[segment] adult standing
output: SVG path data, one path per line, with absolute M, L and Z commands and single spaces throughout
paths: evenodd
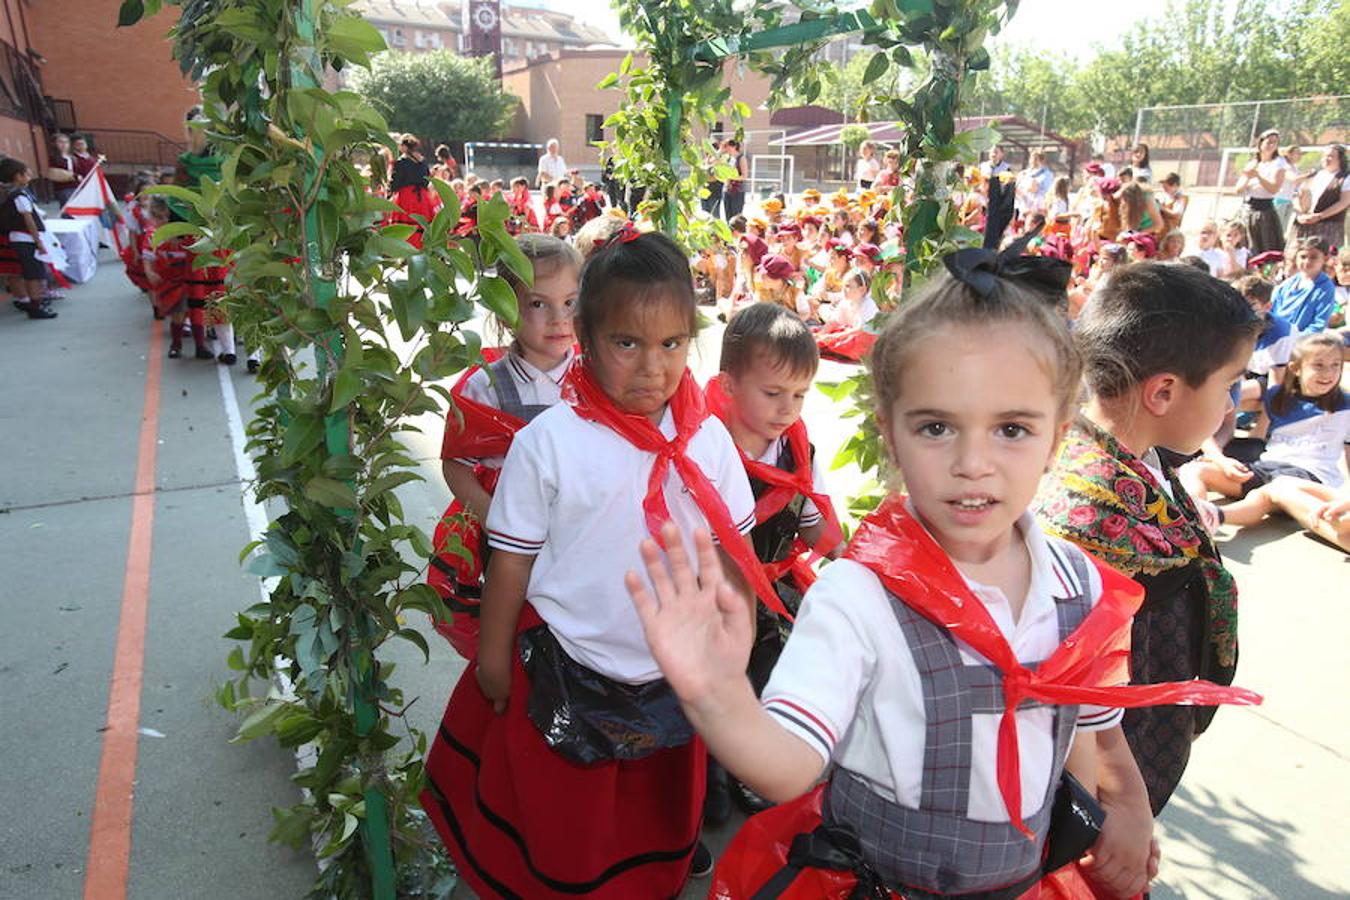
M 1011 168 L 1004 158 L 1002 145 L 995 145 L 990 151 L 990 159 L 981 164 L 980 170 L 985 182 L 988 195 L 983 247 L 989 249 L 996 249 L 1000 244 L 1003 233 L 1013 218 L 1015 188 L 1011 178 Z
M 1346 212 L 1350 205 L 1350 167 L 1347 163 L 1347 148 L 1341 144 L 1332 144 L 1324 154 L 1321 167 L 1304 186 L 1299 197 L 1300 207 L 1306 210 L 1295 218 L 1297 238 L 1320 237 L 1329 251 L 1345 245 Z
M 725 181 L 723 196 L 723 216 L 728 221 L 742 213 L 745 201 L 745 187 L 748 174 L 748 164 L 742 151 L 741 142 L 735 138 L 728 138 L 723 144 L 723 151 L 728 159 L 728 163 L 737 173 L 737 177 Z
M 83 180 L 105 158 L 100 155 L 96 157 L 90 150 L 87 138 L 82 135 L 77 135 L 72 139 L 73 170 L 78 182 Z
M 859 190 L 871 189 L 874 183 L 881 173 L 881 165 L 876 157 L 875 146 L 871 140 L 864 140 L 859 147 L 859 155 L 855 163 L 855 184 Z
M 52 151 L 49 157 L 49 165 L 45 173 L 48 180 L 53 183 L 57 202 L 63 206 L 73 194 L 80 180 L 75 173 L 75 161 L 71 151 L 71 138 L 64 133 L 59 132 L 52 138 Z
M 421 154 L 419 140 L 411 134 L 403 134 L 400 139 L 400 157 L 394 162 L 389 188 L 389 197 L 401 209 L 403 214 L 391 213 L 389 222 L 415 225 L 417 230 L 409 238 L 409 243 L 418 248 L 422 248 L 423 228 L 412 216 L 419 215 L 428 220 L 434 217 L 440 206 L 438 195 L 429 188 L 430 169 Z
M 539 158 L 537 171 L 536 186 L 541 187 L 546 184 L 556 182 L 566 176 L 568 171 L 566 163 L 560 152 L 560 144 L 557 138 L 550 138 L 546 145 L 546 153 Z
M 1251 252 L 1253 256 L 1272 250 L 1280 251 L 1284 249 L 1283 235 L 1273 200 L 1281 190 L 1288 173 L 1288 165 L 1278 153 L 1279 133 L 1272 129 L 1264 132 L 1258 138 L 1255 157 L 1247 163 L 1237 181 L 1236 191 L 1243 196 L 1243 205 L 1239 217 L 1247 227 Z

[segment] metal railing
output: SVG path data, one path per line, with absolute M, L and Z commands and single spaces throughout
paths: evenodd
M 171 139 L 156 131 L 130 129 L 94 128 L 80 130 L 80 134 L 87 136 L 93 152 L 104 155 L 109 166 L 174 167 L 179 155 L 187 149 L 185 143 Z

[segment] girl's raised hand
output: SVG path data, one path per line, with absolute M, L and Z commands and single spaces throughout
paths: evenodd
M 678 527 L 668 521 L 661 533 L 665 554 L 653 539 L 644 540 L 640 547 L 648 579 L 631 570 L 625 574 L 625 584 L 633 598 L 651 652 L 677 695 L 687 704 L 697 704 L 712 698 L 719 689 L 743 682 L 753 639 L 753 626 L 747 602 L 725 578 L 718 554 L 706 529 L 695 529 L 693 536 L 699 572 L 693 570 Z

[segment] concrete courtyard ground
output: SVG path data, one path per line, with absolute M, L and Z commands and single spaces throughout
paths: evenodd
M 0 731 L 0 809 L 0 897 L 33 900 L 77 898 L 302 898 L 316 873 L 312 857 L 267 843 L 271 807 L 295 803 L 294 758 L 273 743 L 229 744 L 236 723 L 211 698 L 226 674 L 224 633 L 234 611 L 258 600 L 257 583 L 238 569 L 237 554 L 249 534 L 231 435 L 230 405 L 247 421 L 253 381 L 244 371 L 193 360 L 162 360 L 162 386 L 153 410 L 142 410 L 154 331 L 147 305 L 108 256 L 94 281 L 72 290 L 52 322 L 32 322 L 7 306 L 0 308 L 0 356 L 8 387 L 0 397 L 0 428 L 8 453 L 0 488 L 0 695 L 6 728 Z M 1350 896 L 1345 815 L 1350 789 L 1350 656 L 1342 648 L 1350 615 L 1350 558 L 1278 522 L 1239 533 L 1224 531 L 1221 543 L 1242 588 L 1240 683 L 1266 694 L 1261 708 L 1223 710 L 1196 747 L 1186 780 L 1159 825 L 1165 860 L 1154 897 L 1313 900 Z M 135 594 L 138 581 L 128 564 L 149 554 L 137 733 L 116 743 L 111 761 L 104 748 L 112 673 L 129 655 L 117 642 L 124 595 Z M 413 651 L 395 650 L 413 724 L 433 728 L 463 664 L 427 627 L 433 648 L 429 666 Z M 440 422 L 428 418 L 411 443 L 427 480 L 403 491 L 405 509 L 429 528 L 448 500 L 438 469 Z M 90 829 L 95 797 L 117 803 L 108 781 L 117 766 L 134 775 L 130 825 L 114 820 Z M 813 393 L 805 412 L 825 459 L 848 436 L 829 400 Z M 705 332 L 693 364 L 702 377 L 715 368 L 719 328 Z M 142 419 L 156 415 L 154 469 L 143 466 Z M 857 474 L 844 471 L 830 485 L 840 501 L 857 485 Z M 708 837 L 720 848 L 735 829 L 730 826 Z M 838 378 L 846 368 L 826 363 L 820 378 Z M 707 883 L 694 883 L 683 896 L 702 896 Z M 91 830 L 98 850 L 91 881 Z

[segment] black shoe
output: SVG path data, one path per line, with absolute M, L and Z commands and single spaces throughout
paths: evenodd
M 706 878 L 712 873 L 714 866 L 714 860 L 712 854 L 703 841 L 699 840 L 694 851 L 689 874 L 689 878 Z
M 260 367 L 260 360 L 251 358 L 248 359 L 246 364 L 248 373 L 252 374 L 256 374 Z
M 231 367 L 237 363 L 237 356 L 233 353 L 222 353 L 217 358 L 220 363 Z
M 195 352 L 195 358 L 199 360 L 206 360 L 215 359 L 215 354 L 209 349 L 203 346 L 197 346 Z
M 730 792 L 734 797 L 739 807 L 748 815 L 752 816 L 771 808 L 775 805 L 741 783 L 733 780 L 733 784 Z
M 27 306 L 25 310 L 30 319 L 53 319 L 57 317 L 58 313 L 52 310 L 44 303 L 35 304 L 30 302 Z
M 707 788 L 703 808 L 703 827 L 715 829 L 727 824 L 732 812 L 732 803 L 726 770 L 716 763 L 710 760 L 708 765 Z
M 173 359 L 181 358 L 182 354 L 182 347 L 175 345 L 170 347 L 168 354 L 168 358 Z

